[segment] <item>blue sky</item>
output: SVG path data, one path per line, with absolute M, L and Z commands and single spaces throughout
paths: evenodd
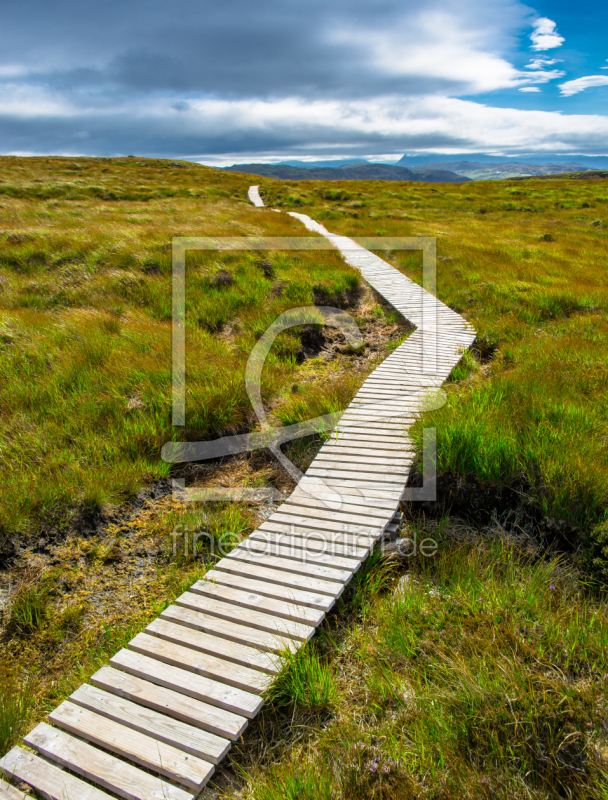
M 514 0 L 358 0 L 226 0 L 119 0 L 92 3 L 87 0 L 9 0 L 4 7 L 0 41 L 0 152 L 105 155 L 134 154 L 197 158 L 206 163 L 357 157 L 391 161 L 406 152 L 452 153 L 483 152 L 506 156 L 556 154 L 608 155 L 608 6 L 548 0 L 531 5 Z

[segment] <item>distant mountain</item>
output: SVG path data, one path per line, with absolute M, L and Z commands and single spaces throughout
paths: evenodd
M 359 164 L 366 164 L 371 163 L 364 159 L 358 159 L 337 160 L 313 161 L 308 162 L 296 160 L 282 161 L 272 165 L 273 166 L 289 166 L 300 167 L 308 169 L 317 168 L 336 168 Z
M 403 167 L 412 168 L 418 166 L 436 165 L 440 163 L 445 169 L 447 164 L 459 163 L 464 161 L 486 165 L 493 164 L 515 164 L 558 165 L 570 164 L 574 162 L 587 168 L 596 169 L 608 168 L 608 156 L 563 155 L 552 153 L 541 155 L 533 153 L 520 155 L 513 158 L 507 158 L 503 156 L 493 156 L 482 153 L 452 154 L 444 154 L 427 153 L 414 155 L 404 155 L 396 164 Z
M 241 164 L 223 168 L 227 171 L 245 173 L 287 180 L 375 180 L 455 183 L 466 182 L 468 178 L 443 169 L 431 170 L 426 169 L 413 171 L 403 167 L 381 164 L 375 164 L 363 163 L 350 166 L 346 165 L 338 168 L 325 167 L 321 168 L 306 168 L 280 165 L 257 164 Z
M 578 172 L 585 172 L 588 168 L 581 163 L 569 162 L 558 164 L 542 164 L 524 163 L 517 161 L 511 161 L 492 164 L 467 161 L 458 161 L 454 162 L 433 162 L 417 167 L 412 167 L 413 171 L 418 172 L 424 169 L 446 169 L 475 180 L 502 179 L 521 176 L 539 176 L 549 174 L 558 174 Z

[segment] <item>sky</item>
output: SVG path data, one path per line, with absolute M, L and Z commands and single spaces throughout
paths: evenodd
M 216 165 L 260 161 L 362 158 L 378 161 L 396 160 L 405 153 L 484 153 L 508 156 L 555 154 L 608 155 L 608 4 L 589 2 L 580 7 L 571 0 L 541 0 L 532 6 L 513 0 L 289 0 L 119 0 L 5 0 L 0 27 L 0 152 L 5 154 L 130 155 L 189 158 Z

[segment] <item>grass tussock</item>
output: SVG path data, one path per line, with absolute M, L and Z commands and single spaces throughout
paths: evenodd
M 26 678 L 21 679 L 12 671 L 5 671 L 0 684 L 0 752 L 4 754 L 16 744 L 27 731 L 34 695 L 32 682 Z

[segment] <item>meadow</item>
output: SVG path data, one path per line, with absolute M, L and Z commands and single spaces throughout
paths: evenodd
M 188 259 L 187 307 L 187 406 L 186 431 L 171 428 L 171 237 L 191 235 L 298 235 L 301 226 L 286 216 L 260 214 L 247 202 L 248 179 L 188 164 L 132 159 L 4 159 L 0 187 L 2 250 L 0 254 L 0 367 L 3 377 L 0 393 L 0 458 L 6 477 L 0 502 L 0 532 L 5 536 L 65 528 L 73 517 L 128 498 L 148 479 L 167 477 L 170 467 L 158 457 L 164 442 L 182 438 L 197 440 L 248 429 L 252 423 L 250 403 L 244 388 L 244 365 L 255 340 L 284 309 L 319 303 L 344 305 L 346 294 L 356 292 L 360 277 L 333 252 L 313 253 L 193 253 Z M 270 354 L 262 391 L 271 406 L 293 381 L 300 339 L 286 332 Z M 324 414 L 339 409 L 353 387 L 334 384 L 334 392 L 314 401 Z M 307 406 L 300 393 L 298 403 Z
M 409 332 L 334 252 L 192 253 L 187 260 L 187 392 L 185 429 L 171 425 L 171 236 L 304 235 L 295 219 L 251 207 L 246 190 L 255 182 L 270 207 L 304 211 L 332 231 L 352 236 L 437 236 L 438 297 L 472 322 L 479 336 L 445 385 L 449 401 L 414 427 L 418 443 L 423 425 L 438 428 L 439 501 L 423 507 L 406 506 L 402 537 L 433 536 L 440 545 L 435 558 L 383 559 L 376 553 L 310 645 L 301 650 L 270 691 L 268 703 L 213 781 L 216 797 L 261 800 L 323 800 L 343 798 L 608 798 L 607 634 L 608 529 L 608 354 L 608 186 L 605 181 L 574 177 L 445 184 L 366 182 L 284 182 L 156 159 L 1 158 L 0 386 L 0 583 L 2 607 L 0 748 L 3 752 L 210 566 L 172 544 L 172 532 L 205 526 L 215 537 L 229 531 L 245 536 L 266 512 L 239 502 L 193 509 L 170 495 L 169 476 L 215 485 L 292 486 L 263 452 L 219 464 L 172 467 L 159 458 L 166 440 L 198 440 L 254 429 L 256 423 L 244 385 L 244 366 L 255 340 L 284 309 L 312 304 L 335 305 L 353 312 L 365 337 L 363 352 L 353 352 L 338 338 L 323 341 L 316 326 L 280 335 L 263 370 L 263 396 L 270 418 L 285 425 L 343 408 L 372 368 Z M 415 280 L 422 280 L 418 253 L 381 254 Z M 291 458 L 305 469 L 321 439 L 291 443 Z
M 263 184 L 262 193 L 276 207 L 300 207 L 331 230 L 351 236 L 423 235 L 436 237 L 438 297 L 469 320 L 478 332 L 478 342 L 452 374 L 445 407 L 425 417 L 414 432 L 420 443 L 422 425 L 435 425 L 438 432 L 438 472 L 472 484 L 480 497 L 512 490 L 516 507 L 535 521 L 538 534 L 577 549 L 602 581 L 608 578 L 608 321 L 608 183 L 581 177 L 476 182 L 463 185 L 396 185 L 338 183 Z M 394 253 L 387 260 L 417 281 L 422 277 L 417 254 Z M 492 511 L 492 498 L 484 500 Z

